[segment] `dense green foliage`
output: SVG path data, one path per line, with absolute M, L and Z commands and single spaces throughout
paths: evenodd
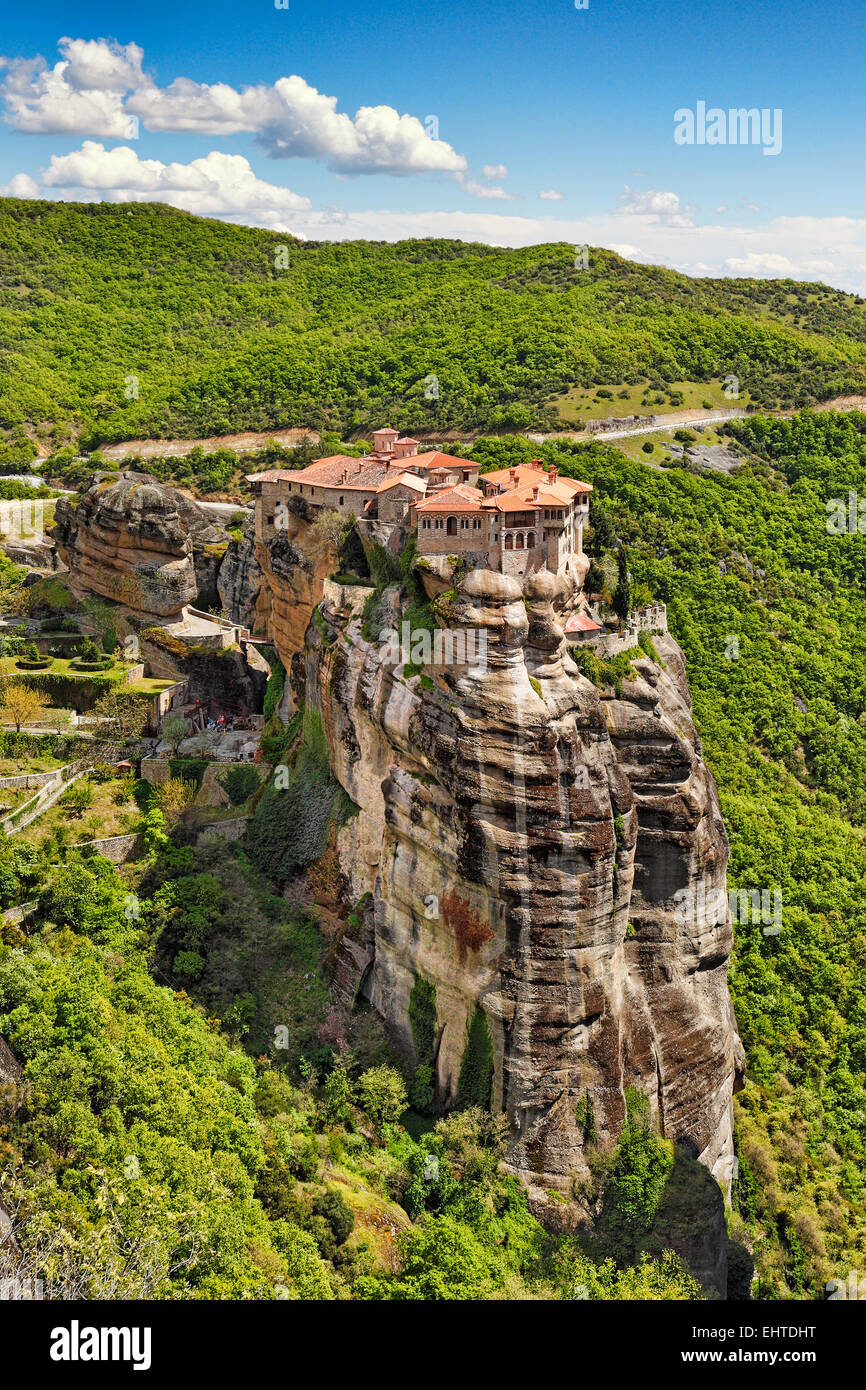
M 415 1056 L 415 1072 L 412 1083 L 411 1098 L 413 1106 L 421 1113 L 428 1114 L 432 1112 L 435 1099 L 433 1082 L 436 1046 L 438 1041 L 438 1024 L 435 985 L 421 975 L 416 975 L 409 1002 L 409 1017 Z
M 491 1104 L 491 1094 L 494 1075 L 493 1048 L 486 1016 L 480 1006 L 475 1009 L 467 1029 L 467 1035 L 458 1082 L 457 1103 L 459 1107 L 488 1109 Z
M 501 1167 L 504 1121 L 472 1109 L 451 1115 L 415 1141 L 398 1123 L 408 1100 L 404 1080 L 359 1017 L 336 1021 L 323 986 L 322 939 L 314 925 L 270 892 L 236 847 L 193 852 L 169 838 L 160 811 L 148 811 L 143 823 L 146 859 L 127 870 L 140 880 L 133 895 L 106 860 L 67 854 L 60 864 L 6 847 L 0 880 L 10 866 L 25 893 L 38 875 L 42 883 L 38 914 L 25 931 L 6 923 L 0 942 L 0 1031 L 25 1069 L 22 1084 L 0 1089 L 0 1158 L 3 1198 L 13 1218 L 19 1249 L 3 1266 L 47 1280 L 55 1297 L 368 1299 L 603 1298 L 697 1298 L 702 1291 L 672 1256 L 621 1264 L 607 1257 L 597 1262 L 571 1239 L 549 1237 L 529 1211 L 524 1191 Z M 196 950 L 204 963 L 187 990 L 171 988 L 179 957 Z M 248 988 L 257 994 L 247 1028 L 226 1004 L 233 989 L 241 999 Z M 278 976 L 282 983 L 280 1025 L 258 1034 Z M 627 1184 L 632 1160 L 624 1147 L 615 1164 L 619 1183 Z M 212 1007 L 248 1050 L 226 1040 Z
M 275 883 L 283 884 L 299 870 L 310 864 L 324 853 L 330 826 L 351 812 L 351 803 L 332 774 L 327 738 L 319 712 L 308 707 L 304 712 L 300 746 L 295 750 L 291 764 L 278 763 L 246 829 L 244 843 L 253 863 Z
M 281 234 L 205 220 L 153 204 L 81 204 L 2 199 L 0 208 L 0 341 L 16 347 L 1 354 L 0 426 L 22 438 L 22 425 L 49 422 L 84 430 L 90 443 L 139 437 L 192 437 L 289 424 L 353 434 L 389 420 L 399 428 L 502 427 L 544 424 L 552 396 L 576 385 L 705 381 L 733 373 L 760 404 L 804 404 L 864 386 L 866 315 L 861 301 L 823 286 L 783 281 L 689 279 L 671 271 L 624 261 L 611 252 L 594 249 L 587 269 L 575 271 L 573 248 L 562 243 L 515 250 L 437 240 L 412 240 L 397 244 L 297 242 Z M 289 268 L 276 268 L 277 246 L 290 244 Z M 217 460 L 212 484 L 226 485 Z

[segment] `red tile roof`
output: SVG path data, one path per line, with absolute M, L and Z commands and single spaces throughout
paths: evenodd
M 443 467 L 452 467 L 467 470 L 477 469 L 478 465 L 474 461 L 461 458 L 436 451 L 430 451 L 412 457 L 412 465 L 428 469 Z
M 485 483 L 494 483 L 508 487 L 512 486 L 511 474 L 513 470 L 517 475 L 516 482 L 518 486 L 539 484 L 540 485 L 549 485 L 549 472 L 545 468 L 528 465 L 518 465 L 515 469 L 505 468 L 482 474 L 481 481 Z M 556 474 L 554 486 L 562 486 L 571 494 L 579 492 L 590 492 L 594 489 L 590 484 Z
M 566 622 L 564 630 L 566 633 L 600 631 L 602 626 L 595 622 L 585 614 L 579 613 L 572 615 Z
M 304 484 L 331 487 L 343 487 L 349 490 L 375 490 L 389 472 L 387 465 L 374 456 L 364 458 L 336 455 L 317 460 L 303 469 L 289 475 L 292 480 Z M 344 481 L 343 473 L 349 474 Z
M 382 493 L 398 485 L 406 486 L 415 491 L 426 493 L 427 482 L 411 472 L 403 472 L 397 473 L 391 469 L 390 474 L 377 487 L 377 493 Z
M 458 484 L 452 487 L 433 494 L 415 506 L 416 512 L 432 512 L 441 511 L 445 512 L 462 511 L 482 512 L 481 504 L 483 496 L 479 489 L 467 484 Z

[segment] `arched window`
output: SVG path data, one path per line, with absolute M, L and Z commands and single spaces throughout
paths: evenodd
M 526 539 L 526 547 L 530 549 L 535 547 L 535 536 L 534 532 L 529 532 Z
M 524 538 L 522 533 L 519 533 L 516 535 L 515 546 L 516 549 L 524 549 Z
M 446 531 L 447 535 L 457 535 L 457 519 L 454 517 L 448 517 Z
M 505 537 L 504 547 L 507 551 L 513 549 L 513 537 L 509 532 Z

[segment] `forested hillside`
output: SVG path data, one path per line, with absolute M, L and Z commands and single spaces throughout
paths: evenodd
M 0 427 L 21 453 L 27 427 L 39 426 L 47 442 L 60 444 L 73 432 L 87 445 L 138 437 L 202 436 L 285 424 L 335 430 L 344 436 L 388 422 L 407 430 L 551 425 L 551 403 L 573 387 L 646 385 L 651 389 L 736 375 L 749 400 L 767 406 L 803 406 L 866 386 L 866 308 L 863 301 L 822 286 L 779 280 L 697 280 L 593 250 L 586 269 L 575 268 L 575 247 L 557 243 L 513 251 L 437 239 L 384 243 L 317 243 L 195 217 L 163 206 L 55 203 L 4 199 L 0 201 Z

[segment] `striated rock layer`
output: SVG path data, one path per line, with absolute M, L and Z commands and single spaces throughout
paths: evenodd
M 483 569 L 467 576 L 451 605 L 449 626 L 487 632 L 487 660 L 476 668 L 439 667 L 407 679 L 382 649 L 363 641 L 357 620 L 321 605 L 326 624 L 310 624 L 305 659 L 306 699 L 320 710 L 328 732 L 336 776 L 361 811 L 340 830 L 336 849 L 354 901 L 372 894 L 372 918 L 342 941 L 336 981 L 347 999 L 361 989 L 411 1054 L 410 993 L 419 975 L 436 985 L 436 1087 L 441 1105 L 455 1100 L 470 1022 L 480 1006 L 487 1021 L 494 1053 L 493 1103 L 510 1119 L 510 1163 L 544 1207 L 544 1188 L 570 1196 L 588 1169 L 583 1130 L 589 1102 L 600 1146 L 613 1147 L 625 1117 L 625 1089 L 634 1084 L 649 1096 L 661 1133 L 688 1145 L 728 1190 L 733 1157 L 731 1099 L 743 1058 L 726 986 L 731 927 L 724 906 L 718 922 L 701 905 L 724 899 L 728 847 L 713 780 L 703 760 L 691 713 L 682 652 L 669 636 L 656 639 L 660 662 L 637 658 L 634 678 L 603 694 L 581 675 L 568 654 L 559 615 L 573 600 L 569 581 L 542 571 L 525 584 Z
M 222 608 L 232 621 L 240 623 L 253 632 L 257 632 L 259 598 L 262 585 L 262 573 L 256 556 L 255 527 L 254 517 L 250 514 L 245 521 L 242 539 L 230 543 L 220 567 L 216 582 Z
M 306 630 L 314 610 L 322 598 L 324 578 L 334 569 L 335 555 L 327 544 L 316 544 L 311 532 L 312 511 L 303 504 L 299 511 L 288 512 L 286 527 L 269 540 L 256 542 L 254 558 L 258 575 L 263 578 L 255 598 L 255 631 L 266 631 L 286 669 L 290 668 L 294 655 L 303 650 Z
M 192 601 L 202 588 L 215 590 L 217 568 L 226 548 L 226 537 L 196 504 L 176 490 L 144 474 L 128 471 L 119 476 L 97 477 L 89 489 L 75 502 L 62 498 L 57 502 L 54 533 L 58 554 L 69 570 L 68 581 L 76 595 L 96 594 L 119 602 L 132 609 L 160 616 L 170 616 Z

